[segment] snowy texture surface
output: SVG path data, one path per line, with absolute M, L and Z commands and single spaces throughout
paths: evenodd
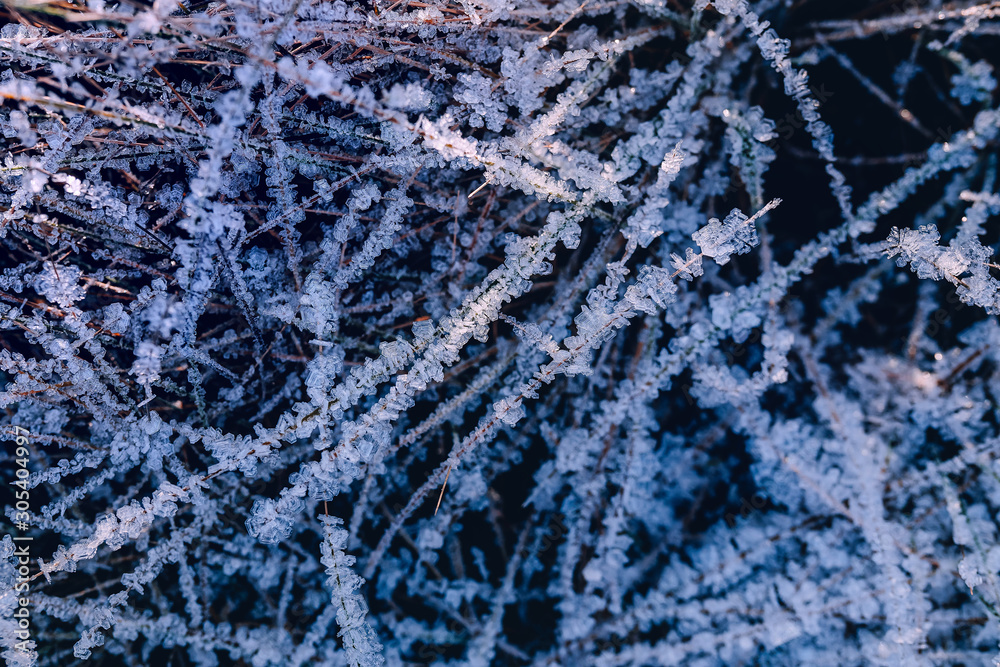
M 490 666 L 1000 665 L 1000 237 L 998 188 L 1000 9 L 998 2 L 769 0 L 400 0 L 106 1 L 17 0 L 0 5 L 0 476 L 11 491 L 0 549 L 0 654 L 9 665 Z M 21 597 L 30 597 L 30 642 L 19 636 Z M 15 536 L 31 536 L 31 558 L 22 558 Z

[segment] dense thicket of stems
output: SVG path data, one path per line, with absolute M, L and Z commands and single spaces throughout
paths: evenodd
M 1000 3 L 646 0 L 268 1 L 14 0 L 0 7 L 0 409 L 0 473 L 16 497 L 5 506 L 12 533 L 0 542 L 0 649 L 8 665 L 417 665 L 981 665 L 1000 652 L 1000 330 L 999 233 L 997 64 Z M 15 614 L 30 608 L 30 637 Z

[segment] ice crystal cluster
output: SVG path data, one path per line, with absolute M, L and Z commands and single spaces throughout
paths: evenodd
M 0 542 L 0 650 L 8 665 L 336 666 L 1000 665 L 1000 311 L 998 193 L 1000 3 L 991 1 L 663 0 L 11 0 L 0 7 L 0 423 L 6 536 Z M 15 615 L 30 610 L 30 640 Z

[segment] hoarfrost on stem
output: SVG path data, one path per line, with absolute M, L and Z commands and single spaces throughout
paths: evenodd
M 17 531 L 0 539 L 0 653 L 8 665 L 54 667 L 73 659 L 97 664 L 470 665 L 982 664 L 1000 649 L 999 325 L 997 3 L 875 5 L 861 18 L 834 4 L 747 0 L 557 4 L 507 1 L 184 3 L 158 0 L 152 4 L 6 3 L 0 7 L 0 435 L 0 470 L 13 496 L 4 514 Z

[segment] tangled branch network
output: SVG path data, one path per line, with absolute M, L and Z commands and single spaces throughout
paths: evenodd
M 8 665 L 342 666 L 1000 665 L 1000 311 L 998 193 L 1000 2 L 765 0 L 192 0 L 5 0 L 0 7 L 0 461 L 6 534 L 0 542 L 0 652 Z

